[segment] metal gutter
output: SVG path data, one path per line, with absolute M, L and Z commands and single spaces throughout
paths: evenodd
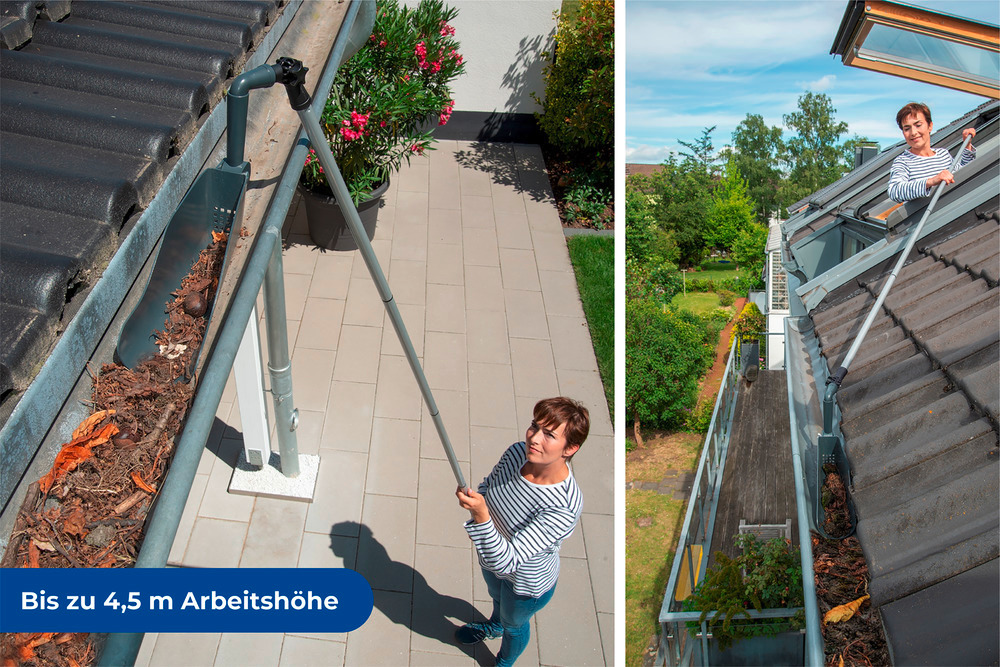
M 0 460 L 4 461 L 4 473 L 0 478 L 0 505 L 6 510 L 21 479 L 48 433 L 53 430 L 61 441 L 68 441 L 75 425 L 88 414 L 84 406 L 67 406 L 67 413 L 56 423 L 74 386 L 121 307 L 125 298 L 157 244 L 174 211 L 199 173 L 226 128 L 226 107 L 220 103 L 209 116 L 195 138 L 181 156 L 156 195 L 130 231 L 88 296 L 61 336 L 36 377 L 20 399 L 0 432 Z M 274 48 L 302 4 L 302 0 L 293 0 L 285 9 L 247 62 L 247 69 L 262 64 Z

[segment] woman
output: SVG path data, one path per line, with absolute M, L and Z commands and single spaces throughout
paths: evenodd
M 954 177 L 950 170 L 952 158 L 946 149 L 930 147 L 930 139 L 933 129 L 930 110 L 925 104 L 910 102 L 897 112 L 896 121 L 909 148 L 896 157 L 891 167 L 888 193 L 891 199 L 897 202 L 903 202 L 931 195 L 934 187 L 941 183 L 954 183 Z M 956 170 L 975 160 L 975 149 L 971 144 L 964 150 Z M 968 136 L 975 137 L 976 131 L 972 127 L 962 130 L 963 141 Z
M 464 525 L 475 546 L 493 605 L 492 615 L 486 623 L 469 623 L 456 630 L 456 639 L 464 645 L 503 636 L 496 664 L 500 667 L 512 665 L 527 645 L 530 635 L 530 618 L 551 600 L 559 573 L 559 547 L 571 535 L 581 515 L 584 499 L 568 464 L 589 434 L 589 412 L 573 399 L 558 397 L 538 401 L 524 441 L 511 445 L 476 491 L 459 488 L 456 493 L 461 506 L 470 511 L 471 519 Z

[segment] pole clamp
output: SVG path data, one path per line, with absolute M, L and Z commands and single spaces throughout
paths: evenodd
M 286 57 L 282 57 L 271 67 L 275 70 L 276 81 L 284 86 L 293 110 L 298 111 L 308 108 L 311 103 L 311 98 L 305 87 L 305 76 L 308 70 L 300 60 Z
M 837 371 L 826 379 L 826 384 L 828 385 L 832 383 L 836 385 L 838 388 L 841 387 L 842 383 L 848 372 L 848 369 L 842 366 L 837 369 Z

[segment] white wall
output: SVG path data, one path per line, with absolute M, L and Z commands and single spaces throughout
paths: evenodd
M 453 88 L 457 111 L 532 113 L 541 110 L 530 97 L 531 92 L 544 96 L 542 69 L 546 63 L 539 55 L 543 52 L 552 53 L 556 23 L 552 13 L 561 7 L 561 0 L 445 0 L 447 4 L 458 9 L 459 13 L 453 23 L 466 65 L 466 73 L 454 81 Z

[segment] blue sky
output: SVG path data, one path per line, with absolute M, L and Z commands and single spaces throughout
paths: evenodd
M 836 111 L 836 119 L 848 122 L 849 130 L 843 140 L 857 134 L 879 142 L 882 149 L 902 140 L 894 120 L 897 109 L 910 100 L 927 102 L 939 128 L 984 102 L 986 98 L 843 65 L 839 56 L 828 55 L 848 2 L 844 0 L 746 0 L 738 2 L 715 0 L 626 0 L 626 162 L 660 163 L 671 153 L 685 150 L 677 141 L 694 141 L 705 127 L 718 126 L 711 137 L 717 151 L 730 142 L 733 129 L 750 113 L 761 114 L 768 126 L 783 126 L 782 115 L 796 110 L 798 97 L 806 91 L 828 94 Z M 995 24 L 1000 23 L 1000 3 L 996 0 L 912 0 L 912 4 Z M 785 128 L 785 139 L 792 134 Z

